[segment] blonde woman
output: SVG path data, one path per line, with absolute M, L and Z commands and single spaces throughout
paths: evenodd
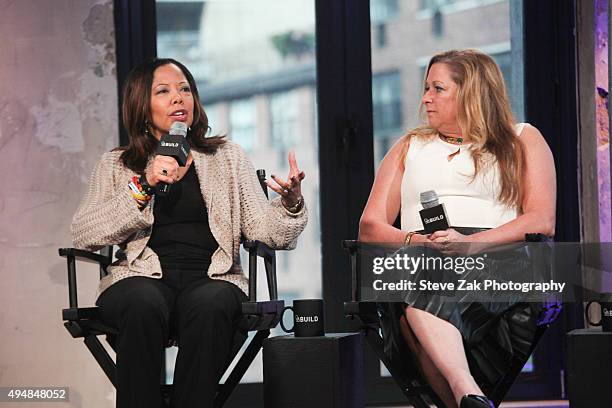
M 528 124 L 516 124 L 512 115 L 501 71 L 490 56 L 474 50 L 454 50 L 435 55 L 428 64 L 422 99 L 422 112 L 425 117 L 424 124 L 412 130 L 394 145 L 382 161 L 360 223 L 359 240 L 366 242 L 403 242 L 409 244 L 428 243 L 449 248 L 458 243 L 472 243 L 489 244 L 522 241 L 527 233 L 540 233 L 553 237 L 555 228 L 556 178 L 552 154 L 540 131 Z M 535 316 L 528 316 L 523 323 L 525 336 L 514 345 L 515 337 L 508 336 L 509 324 L 500 311 L 488 310 L 485 304 L 476 308 L 454 305 L 444 305 L 434 296 L 426 303 L 413 303 L 409 300 L 393 313 L 394 307 L 390 307 L 386 322 L 382 321 L 386 347 L 409 348 L 430 385 L 447 407 L 490 407 L 494 404 L 484 395 L 492 392 L 511 363 L 513 353 L 523 352 L 535 325 Z M 452 228 L 425 236 L 421 229 L 419 193 L 434 189 L 445 206 Z M 483 331 L 489 330 L 508 340 L 508 344 L 495 344 Z M 401 230 L 391 225 L 401 213 Z

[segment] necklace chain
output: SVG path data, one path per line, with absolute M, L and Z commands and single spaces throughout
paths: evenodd
M 440 138 L 444 141 L 452 144 L 461 145 L 463 142 L 463 138 L 461 137 L 457 137 L 447 136 L 440 133 L 439 134 Z

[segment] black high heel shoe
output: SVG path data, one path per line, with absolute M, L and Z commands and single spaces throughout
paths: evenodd
M 474 395 L 465 395 L 461 400 L 460 404 L 460 408 L 495 408 L 494 403 L 484 396 Z

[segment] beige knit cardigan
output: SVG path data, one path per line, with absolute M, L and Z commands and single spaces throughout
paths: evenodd
M 208 274 L 211 278 L 224 280 L 235 284 L 248 295 L 248 280 L 241 270 L 239 252 L 241 234 L 248 240 L 259 240 L 276 249 L 294 249 L 297 239 L 307 223 L 307 212 L 305 205 L 300 212 L 293 214 L 285 209 L 278 198 L 271 201 L 267 200 L 259 183 L 253 166 L 239 146 L 227 140 L 215 153 L 207 154 L 192 151 L 193 161 L 208 214 L 211 231 L 219 246 L 212 256 Z M 127 260 L 116 261 L 108 268 L 109 274 L 100 281 L 98 295 L 117 281 L 134 276 L 142 276 L 158 279 L 162 278 L 162 271 L 157 255 L 147 244 L 152 232 L 154 198 L 142 212 L 132 197 L 128 185 L 134 172 L 124 166 L 120 160 L 121 151 L 112 151 L 104 154 L 96 166 L 90 179 L 88 190 L 73 218 L 71 230 L 75 247 L 95 252 L 106 245 L 117 245 L 125 251 Z

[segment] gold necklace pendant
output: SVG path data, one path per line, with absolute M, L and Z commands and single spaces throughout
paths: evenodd
M 440 133 L 438 133 L 439 136 L 441 140 L 448 143 L 456 145 L 461 146 L 463 142 L 463 138 L 461 137 L 457 137 L 447 136 Z M 449 163 L 453 158 L 459 154 L 460 154 L 460 146 L 456 151 L 448 155 L 447 159 Z

